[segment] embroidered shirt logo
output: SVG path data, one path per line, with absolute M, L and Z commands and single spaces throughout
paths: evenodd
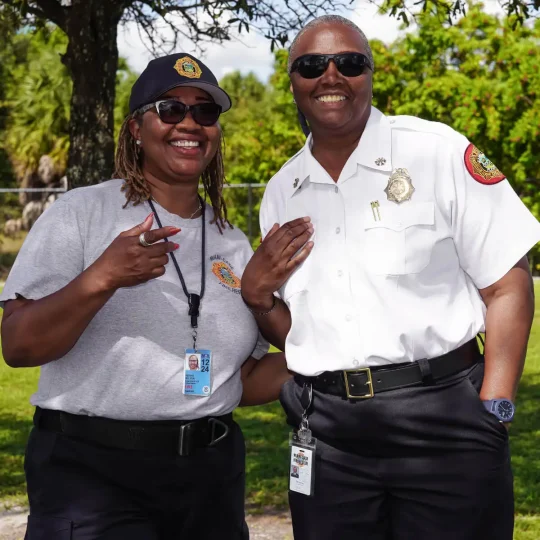
M 232 265 L 224 259 L 216 255 L 216 256 L 211 257 L 212 262 L 212 272 L 218 279 L 221 285 L 231 291 L 240 294 L 240 289 L 241 281 L 235 274 Z

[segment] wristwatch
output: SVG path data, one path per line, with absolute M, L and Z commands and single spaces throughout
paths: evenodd
M 511 422 L 514 416 L 515 412 L 515 407 L 512 401 L 505 399 L 494 399 L 490 400 L 483 401 L 483 403 L 488 412 L 494 415 L 502 422 Z

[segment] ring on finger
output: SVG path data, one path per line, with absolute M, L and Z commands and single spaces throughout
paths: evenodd
M 145 234 L 144 232 L 139 235 L 139 244 L 144 247 L 148 247 L 152 245 L 153 244 L 148 243 L 145 238 Z

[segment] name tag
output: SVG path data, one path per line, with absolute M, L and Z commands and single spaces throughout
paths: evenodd
M 314 496 L 314 490 L 315 471 L 314 466 L 315 462 L 316 438 L 311 438 L 308 440 L 301 440 L 296 433 L 292 433 L 290 439 L 290 446 L 291 450 L 290 459 L 290 471 L 289 475 L 290 479 L 289 486 L 289 490 L 308 496 Z
M 212 355 L 211 350 L 197 349 L 185 349 L 184 380 L 183 394 L 187 395 L 207 397 L 211 395 L 211 377 Z

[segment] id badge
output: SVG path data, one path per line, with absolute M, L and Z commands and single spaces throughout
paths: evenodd
M 183 394 L 187 395 L 207 397 L 211 395 L 211 372 L 212 354 L 210 350 L 198 349 L 185 349 L 184 384 Z
M 290 470 L 289 475 L 290 479 L 289 490 L 308 496 L 313 496 L 314 494 L 316 445 L 317 439 L 310 436 L 301 436 L 297 433 L 293 432 L 290 436 L 289 444 L 291 449 L 290 460 Z

